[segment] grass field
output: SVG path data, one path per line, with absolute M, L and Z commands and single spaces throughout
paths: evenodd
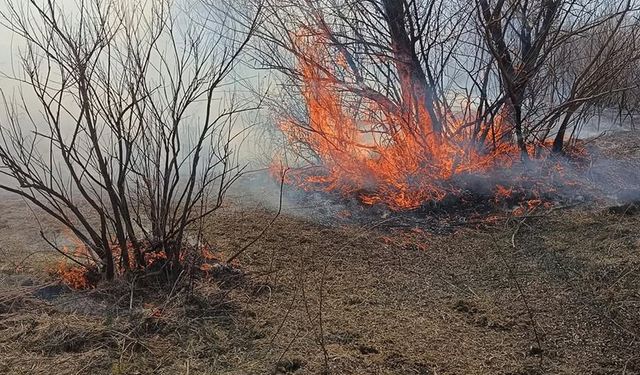
M 288 208 L 268 227 L 275 215 L 274 196 L 254 190 L 234 195 L 208 221 L 202 230 L 219 258 L 224 259 L 257 239 L 229 268 L 214 269 L 209 278 L 161 284 L 148 280 L 121 280 L 86 291 L 71 291 L 48 273 L 60 259 L 37 234 L 41 231 L 64 240 L 64 232 L 47 217 L 30 211 L 21 200 L 3 195 L 0 210 L 0 373 L 13 374 L 391 374 L 640 374 L 640 212 L 638 205 L 613 206 L 595 202 L 535 209 L 523 215 L 506 210 L 442 231 L 432 231 L 418 225 L 395 225 L 386 211 L 372 211 L 367 220 L 335 220 L 340 213 L 332 208 L 312 211 Z M 598 152 L 608 158 L 640 161 L 640 138 L 624 136 L 600 139 Z
M 21 273 L 14 270 L 25 253 L 14 253 L 3 260 L 0 296 L 0 372 L 14 374 L 254 374 L 284 373 L 315 374 L 327 371 L 337 374 L 628 374 L 640 373 L 639 313 L 640 215 L 615 214 L 597 206 L 540 211 L 527 218 L 503 218 L 483 227 L 465 227 L 452 234 L 438 235 L 408 230 L 389 230 L 382 225 L 329 227 L 284 214 L 235 265 L 242 273 L 221 275 L 211 282 L 196 282 L 192 291 L 148 286 L 138 289 L 122 282 L 87 291 L 69 292 L 49 280 L 44 272 L 47 262 L 36 254 Z M 218 250 L 228 255 L 258 234 L 274 214 L 269 209 L 247 208 L 230 202 L 212 218 L 206 234 Z M 13 229 L 6 222 L 3 231 Z

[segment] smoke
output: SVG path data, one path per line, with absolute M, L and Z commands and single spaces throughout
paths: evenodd
M 585 152 L 578 158 L 551 156 L 513 164 L 510 168 L 497 168 L 488 172 L 460 174 L 442 182 L 451 193 L 439 202 L 426 202 L 422 207 L 411 211 L 426 214 L 419 217 L 436 216 L 440 213 L 455 214 L 462 220 L 471 213 L 513 209 L 531 201 L 537 201 L 556 206 L 583 204 L 610 206 L 640 201 L 640 132 L 614 127 L 615 131 L 593 138 L 583 139 Z M 383 204 L 372 206 L 363 204 L 358 198 L 357 192 L 350 195 L 337 192 L 328 193 L 321 190 L 305 190 L 292 184 L 284 184 L 282 198 L 280 193 L 281 183 L 277 176 L 277 167 L 270 171 L 263 169 L 249 173 L 236 184 L 232 195 L 241 203 L 254 202 L 268 209 L 277 210 L 282 203 L 282 212 L 288 215 L 305 218 L 328 225 L 333 225 L 354 219 L 362 219 L 374 216 L 385 217 L 393 212 Z M 508 191 L 509 197 L 496 197 L 498 191 Z

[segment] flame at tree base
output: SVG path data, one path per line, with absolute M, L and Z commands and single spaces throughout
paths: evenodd
M 70 240 L 76 244 L 72 247 L 64 246 L 61 250 L 67 257 L 55 263 L 49 270 L 50 274 L 72 289 L 94 289 L 102 279 L 101 268 L 91 256 L 86 246 L 77 239 L 71 232 L 67 231 Z M 128 268 L 123 268 L 123 260 L 118 246 L 114 244 L 111 249 L 114 260 L 116 275 L 120 278 L 126 277 L 127 272 L 139 273 L 147 271 L 155 272 L 162 276 L 166 270 L 167 255 L 159 249 L 154 249 L 150 244 L 145 242 L 144 246 L 146 250 L 144 253 L 146 269 L 136 269 L 132 246 L 129 242 L 128 254 L 129 264 Z M 204 244 L 199 246 L 189 245 L 181 252 L 180 261 L 192 276 L 197 273 L 208 276 L 211 271 L 221 264 L 222 254 L 212 250 L 210 245 Z M 158 276 L 154 280 L 158 280 Z
M 394 211 L 410 211 L 418 209 L 427 212 L 450 212 L 454 211 L 467 212 L 492 211 L 497 208 L 519 210 L 534 207 L 548 207 L 558 202 L 573 202 L 578 195 L 584 199 L 589 196 L 588 187 L 584 185 L 574 191 L 574 185 L 582 184 L 579 177 L 571 176 L 562 168 L 569 163 L 572 170 L 581 166 L 581 161 L 573 162 L 563 160 L 557 163 L 545 160 L 532 162 L 529 166 L 516 162 L 512 163 L 510 168 L 499 167 L 481 172 L 455 174 L 446 180 L 430 181 L 430 191 L 438 194 L 430 195 L 418 185 L 414 188 L 410 187 L 404 191 L 377 191 L 375 187 L 367 189 L 355 186 L 351 189 L 340 189 L 329 183 L 331 176 L 326 175 L 327 170 L 321 167 L 294 169 L 288 171 L 285 182 L 289 185 L 308 191 L 323 192 L 340 200 L 345 198 L 345 203 L 354 199 L 366 206 L 383 206 Z
M 459 119 L 450 111 L 433 121 L 433 110 L 428 108 L 423 96 L 413 93 L 410 98 L 396 103 L 371 94 L 370 90 L 360 84 L 345 82 L 339 64 L 332 70 L 326 68 L 332 64 L 327 47 L 314 42 L 314 48 L 306 48 L 306 43 L 301 43 L 304 52 L 297 57 L 301 92 L 306 110 L 304 118 L 285 117 L 279 124 L 293 152 L 309 162 L 310 166 L 289 171 L 286 182 L 308 190 L 319 190 L 357 197 L 366 205 L 384 204 L 394 210 L 416 209 L 428 202 L 439 201 L 458 191 L 457 182 L 461 176 L 490 174 L 496 170 L 506 170 L 519 163 L 522 153 L 514 143 L 506 114 L 496 114 L 489 122 L 481 123 L 467 119 Z M 495 185 L 495 196 L 506 195 L 507 190 Z M 412 86 L 406 83 L 403 88 Z

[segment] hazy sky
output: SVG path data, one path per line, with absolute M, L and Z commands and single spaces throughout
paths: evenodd
M 21 37 L 15 34 L 4 26 L 0 26 L 0 46 L 1 50 L 0 57 L 0 89 L 9 99 L 18 92 L 19 83 L 5 76 L 16 76 L 20 77 L 23 75 L 19 57 L 19 51 L 24 48 L 25 44 Z M 262 152 L 262 147 L 255 147 L 259 143 L 266 143 L 264 137 L 259 140 L 252 136 L 242 144 L 240 153 L 245 161 L 256 160 L 256 152 Z M 255 83 L 258 72 L 245 67 L 239 66 L 234 75 Z M 34 114 L 39 111 L 39 104 L 28 86 L 22 84 L 22 92 L 28 104 L 33 102 Z M 236 129 L 241 129 L 256 122 L 257 114 L 249 114 L 237 120 Z M 55 4 L 63 8 L 67 12 L 76 10 L 78 0 L 54 0 Z M 227 91 L 235 90 L 246 97 L 250 93 L 241 85 L 225 87 Z M 0 0 L 0 10 L 4 13 L 7 9 L 7 0 Z M 200 116 L 204 112 L 204 108 L 194 107 L 194 116 Z M 28 6 L 27 0 L 9 0 L 21 6 Z M 173 3 L 181 6 L 195 0 L 177 0 Z M 0 119 L 4 119 L 4 111 L 0 104 Z M 152 3 L 157 0 L 148 0 Z

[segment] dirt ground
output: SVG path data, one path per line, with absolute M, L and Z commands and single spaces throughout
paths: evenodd
M 388 217 L 374 217 L 363 225 L 329 225 L 285 212 L 233 265 L 242 273 L 225 274 L 208 281 L 152 287 L 122 281 L 87 291 L 69 291 L 46 274 L 56 258 L 37 237 L 40 228 L 56 234 L 55 225 L 39 215 L 39 224 L 18 199 L 3 198 L 0 206 L 0 373 L 13 374 L 406 374 L 640 374 L 640 209 L 611 210 L 597 204 L 534 210 L 525 216 L 501 215 L 490 221 L 458 227 L 454 233 L 434 234 L 415 227 L 391 228 Z M 274 209 L 238 202 L 230 199 L 209 221 L 204 231 L 216 250 L 227 257 L 254 239 L 273 218 Z

